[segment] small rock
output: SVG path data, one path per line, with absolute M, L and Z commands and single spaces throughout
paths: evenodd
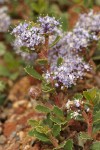
M 1 113 L 0 116 L 0 121 L 3 122 L 7 119 L 7 114 L 3 113 Z
M 20 131 L 24 128 L 23 125 L 17 125 L 16 127 L 16 131 Z
M 0 127 L 0 135 L 1 135 L 3 131 L 2 127 Z
M 16 135 L 16 131 L 12 132 L 12 133 L 9 138 L 9 139 L 13 139 Z
M 14 108 L 18 108 L 20 106 L 26 105 L 27 103 L 27 101 L 25 100 L 22 100 L 15 102 L 13 105 Z
M 21 141 L 25 136 L 24 132 L 22 131 L 21 130 L 18 134 L 20 138 Z
M 6 137 L 3 135 L 1 135 L 0 138 L 0 144 L 5 144 L 6 141 Z
M 29 144 L 28 146 L 27 144 L 24 149 L 25 150 L 29 150 L 30 148 Z
M 12 133 L 13 132 L 16 130 L 16 122 L 6 122 L 4 125 L 4 135 L 7 137 L 9 137 Z

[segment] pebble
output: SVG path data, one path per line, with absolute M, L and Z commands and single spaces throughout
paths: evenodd
M 3 135 L 1 135 L 0 138 L 0 144 L 3 144 L 1 145 L 5 144 L 6 140 L 6 137 Z
M 3 122 L 7 119 L 7 115 L 5 113 L 1 113 L 0 117 L 0 121 Z
M 0 135 L 1 135 L 3 131 L 2 127 L 0 127 Z
M 26 145 L 24 149 L 25 150 L 29 150 L 30 146 L 28 145 Z
M 15 132 L 11 132 L 13 133 L 11 134 L 9 139 L 13 139 L 16 135 L 16 131 L 13 131 Z
M 23 125 L 18 125 L 17 124 L 16 129 L 17 132 L 22 130 L 24 127 Z
M 25 135 L 23 131 L 20 131 L 18 134 L 21 141 L 25 136 Z
M 14 109 L 15 108 L 19 108 L 17 107 L 22 106 L 28 103 L 26 102 L 28 101 L 23 100 L 19 101 L 18 101 L 13 104 Z

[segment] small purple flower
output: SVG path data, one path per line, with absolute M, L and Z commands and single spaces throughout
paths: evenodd
M 52 17 L 47 16 L 43 17 L 39 17 L 37 21 L 39 24 L 40 22 L 40 26 L 41 28 L 43 33 L 50 33 L 51 34 L 55 32 L 60 25 L 59 21 L 56 20 L 55 17 Z

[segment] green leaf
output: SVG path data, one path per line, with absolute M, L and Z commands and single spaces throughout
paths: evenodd
M 39 80 L 43 80 L 43 78 L 33 67 L 29 66 L 28 65 L 25 69 L 25 73 L 26 72 L 31 76 Z
M 61 17 L 60 21 L 62 24 L 62 29 L 65 31 L 67 31 L 69 26 L 69 14 L 65 12 L 66 13 L 61 13 L 60 17 Z
M 37 63 L 41 65 L 44 65 L 48 63 L 47 59 L 37 59 Z
M 93 6 L 93 1 L 91 0 L 84 0 L 83 3 L 85 7 L 92 8 Z
M 29 53 L 30 52 L 29 48 L 28 48 L 24 46 L 22 46 L 21 49 L 24 53 L 25 52 Z
M 7 95 L 5 94 L 0 94 L 0 105 L 3 105 L 6 99 Z
M 94 124 L 93 127 L 93 134 L 99 133 L 97 132 L 100 131 L 100 123 L 96 124 Z
M 78 93 L 74 95 L 74 99 L 79 99 L 80 101 L 83 97 L 83 95 L 79 93 Z
M 56 116 L 51 115 L 50 118 L 53 122 L 59 125 L 63 125 L 68 121 L 64 120 L 63 120 Z
M 96 141 L 94 142 L 93 143 L 91 147 L 90 150 L 100 150 L 100 141 Z
M 46 135 L 49 131 L 50 133 L 50 128 L 48 126 L 44 125 L 42 126 L 37 126 L 36 129 L 37 132 L 45 134 Z
M 0 92 L 3 92 L 5 90 L 6 86 L 4 82 L 2 81 L 0 81 Z
M 0 76 L 2 76 L 9 77 L 10 73 L 8 69 L 4 66 L 0 65 Z
M 28 123 L 29 121 L 29 125 L 30 125 L 35 128 L 35 127 L 39 126 L 40 122 L 35 120 L 29 120 Z
M 16 68 L 18 68 L 20 64 L 19 61 L 15 59 L 15 58 L 10 52 L 6 52 L 4 56 L 4 60 L 6 63 L 9 70 L 16 70 Z
M 4 43 L 0 42 L 0 56 L 3 56 L 5 54 L 6 50 L 6 45 L 5 47 Z
M 91 89 L 90 89 L 86 91 L 83 91 L 83 94 L 86 99 L 86 100 L 91 101 L 94 103 L 95 102 L 93 102 L 96 97 L 97 91 L 97 89 L 95 88 Z
M 100 123 L 100 110 L 96 112 L 95 113 L 93 117 L 93 123 L 95 124 Z
M 100 56 L 96 56 L 91 59 L 95 60 L 100 60 Z
M 56 106 L 54 106 L 53 111 L 53 113 L 57 115 L 59 117 L 64 117 L 63 111 L 58 107 Z
M 43 120 L 43 124 L 48 125 L 51 129 L 53 125 L 52 119 L 51 121 L 50 117 L 50 113 L 49 113 L 45 116 L 47 117 Z
M 73 141 L 69 139 L 70 140 L 67 140 L 64 146 L 64 150 L 73 150 Z
M 62 143 L 56 148 L 53 149 L 55 150 L 62 150 L 60 149 L 67 150 L 73 150 L 73 141 L 69 139 L 69 140 L 66 141 Z
M 43 82 L 42 87 L 42 91 L 46 93 L 52 93 L 56 90 L 53 88 L 52 88 L 50 83 Z
M 92 140 L 92 138 L 85 132 L 80 132 L 78 137 L 79 145 L 79 146 L 84 147 L 85 142 L 88 140 Z
M 92 138 L 87 134 L 88 133 L 83 132 L 82 131 L 79 135 L 79 137 L 83 140 L 87 140 Z
M 56 38 L 50 46 L 51 49 L 54 45 L 56 45 L 58 41 L 59 41 L 61 37 L 59 36 L 56 37 Z
M 60 56 L 57 61 L 57 65 L 58 67 L 62 64 L 63 60 L 62 56 L 61 58 Z
M 52 132 L 55 137 L 58 136 L 61 130 L 61 126 L 56 124 L 53 126 Z
M 42 133 L 40 133 L 35 130 L 31 131 L 29 131 L 29 135 L 35 137 L 41 141 L 46 142 L 50 141 L 46 135 Z
M 37 105 L 36 108 L 37 110 L 43 113 L 48 113 L 52 111 L 47 107 L 41 105 Z
M 19 74 L 20 73 L 16 72 L 12 74 L 10 74 L 9 78 L 12 80 L 16 80 L 19 75 Z

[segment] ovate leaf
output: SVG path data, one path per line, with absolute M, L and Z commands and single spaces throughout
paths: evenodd
M 36 127 L 40 124 L 39 121 L 34 120 L 30 120 L 28 121 L 29 123 L 32 127 Z
M 93 123 L 96 124 L 100 123 L 100 110 L 96 112 L 95 113 L 93 119 Z
M 28 65 L 25 69 L 25 73 L 26 72 L 31 76 L 39 80 L 43 80 L 43 78 L 33 67 L 29 66 Z
M 51 110 L 47 107 L 41 105 L 37 105 L 36 108 L 37 110 L 43 113 L 49 113 Z
M 74 95 L 74 99 L 79 99 L 80 101 L 83 97 L 83 95 L 79 93 L 78 93 Z
M 69 140 L 66 141 L 64 148 L 64 150 L 73 150 L 73 141 L 69 139 Z
M 82 140 L 87 140 L 92 138 L 86 133 L 84 132 L 81 132 L 79 136 Z
M 48 63 L 47 59 L 37 59 L 37 63 L 41 65 L 44 65 Z
M 64 117 L 63 112 L 59 107 L 55 106 L 54 105 L 53 112 L 53 113 L 59 117 Z
M 10 73 L 8 69 L 4 66 L 0 65 L 0 76 L 2 76 L 9 77 Z
M 60 149 L 67 150 L 73 150 L 73 141 L 69 139 L 69 140 L 66 141 L 62 143 L 56 148 L 53 149 L 55 150 L 62 150 Z
M 94 142 L 93 143 L 91 147 L 90 150 L 100 150 L 100 141 L 96 141 Z
M 56 44 L 60 39 L 62 37 L 58 36 L 56 38 L 50 46 L 51 49 L 54 45 L 56 45 Z
M 50 128 L 48 126 L 42 125 L 44 126 L 37 126 L 36 129 L 37 132 L 45 134 L 46 135 L 49 131 L 50 133 Z
M 49 140 L 49 139 L 45 134 L 37 132 L 36 130 L 32 130 L 34 131 L 30 131 L 29 134 L 31 136 L 35 137 L 39 140 L 44 142 L 48 142 Z
M 58 67 L 62 64 L 63 60 L 62 56 L 61 58 L 60 56 L 57 61 L 57 65 Z
M 88 90 L 83 92 L 84 97 L 89 101 L 92 101 L 93 102 L 96 97 L 97 89 L 95 88 L 90 89 Z
M 61 126 L 56 124 L 53 126 L 52 132 L 55 137 L 58 136 L 61 130 Z
M 63 120 L 56 116 L 51 115 L 50 118 L 52 121 L 53 122 L 59 125 L 63 125 L 68 121 L 64 120 Z

